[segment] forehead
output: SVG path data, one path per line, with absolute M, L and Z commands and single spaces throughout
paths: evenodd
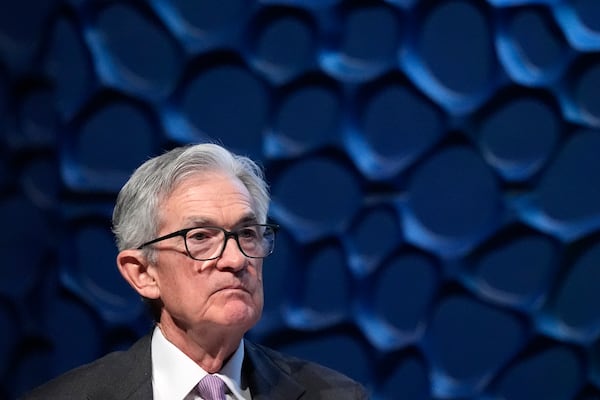
M 190 221 L 210 222 L 223 224 L 236 222 L 235 218 L 243 218 L 254 217 L 254 203 L 247 188 L 237 177 L 221 172 L 207 172 L 188 176 L 176 184 L 170 194 L 166 196 L 162 204 L 161 211 L 163 223 L 174 218 L 179 223 Z

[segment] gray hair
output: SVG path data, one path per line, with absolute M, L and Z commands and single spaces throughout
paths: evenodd
M 180 182 L 191 176 L 208 172 L 222 172 L 238 178 L 249 191 L 259 223 L 266 223 L 270 199 L 268 188 L 262 169 L 248 157 L 237 155 L 216 144 L 204 143 L 175 148 L 159 156 L 150 159 L 137 168 L 118 194 L 112 218 L 113 230 L 119 251 L 126 249 L 136 248 L 145 242 L 153 239 L 159 230 L 161 204 L 171 193 Z

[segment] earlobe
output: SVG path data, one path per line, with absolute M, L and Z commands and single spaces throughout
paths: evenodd
M 136 291 L 143 297 L 151 299 L 155 299 L 160 297 L 160 292 L 158 284 L 153 273 L 153 267 L 143 255 L 140 250 L 129 249 L 121 251 L 117 256 L 117 265 L 122 276 L 129 284 Z

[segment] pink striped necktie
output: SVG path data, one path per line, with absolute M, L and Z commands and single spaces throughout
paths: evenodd
M 204 400 L 226 400 L 225 391 L 225 383 L 217 376 L 208 374 L 202 379 L 200 381 L 197 386 L 199 393 Z

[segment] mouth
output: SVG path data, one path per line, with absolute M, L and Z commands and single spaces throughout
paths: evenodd
M 249 289 L 248 291 L 244 286 L 240 285 L 233 285 L 229 286 L 226 286 L 218 289 L 216 292 L 237 292 L 241 291 L 247 293 L 249 293 Z

